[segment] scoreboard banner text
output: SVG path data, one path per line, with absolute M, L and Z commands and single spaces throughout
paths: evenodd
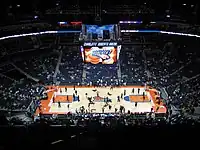
M 103 46 L 101 47 L 106 46 L 117 46 L 117 42 L 85 42 L 83 45 L 83 46 L 88 47 L 100 47 Z

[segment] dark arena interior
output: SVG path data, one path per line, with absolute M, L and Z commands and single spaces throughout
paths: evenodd
M 20 0 L 8 0 L 1 6 L 0 37 L 0 132 L 1 136 L 0 145 L 0 150 L 9 149 L 49 148 L 54 149 L 69 149 L 122 148 L 138 146 L 142 148 L 159 148 L 170 147 L 174 144 L 180 148 L 183 144 L 191 146 L 195 144 L 195 137 L 198 133 L 200 122 L 200 27 L 200 17 L 199 4 L 192 1 L 186 2 L 175 2 L 168 0 L 159 2 L 148 0 L 137 0 L 132 2 L 127 0 L 119 1 L 110 0 L 84 1 L 76 0 L 72 1 L 56 0 L 43 1 L 35 0 L 24 2 Z

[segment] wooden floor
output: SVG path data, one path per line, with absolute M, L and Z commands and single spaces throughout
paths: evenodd
M 149 102 L 150 100 L 151 99 L 147 97 L 149 96 L 144 96 L 144 97 L 140 95 L 130 95 L 129 98 L 130 98 L 130 102 Z
M 71 95 L 59 95 L 55 97 L 55 102 L 68 103 L 72 103 L 73 99 L 73 96 Z
M 113 113 L 115 109 L 119 109 L 120 106 L 124 106 L 127 112 L 129 110 L 134 113 L 137 112 L 150 112 L 151 108 L 152 108 L 158 113 L 166 113 L 166 108 L 164 107 L 162 102 L 158 105 L 156 102 L 156 97 L 158 97 L 158 93 L 156 89 L 151 89 L 153 88 L 148 87 L 149 90 L 147 92 L 144 88 L 144 86 L 123 86 L 110 89 L 110 87 L 103 87 L 81 86 L 76 86 L 74 91 L 74 86 L 48 86 L 49 90 L 48 95 L 48 100 L 42 100 L 41 103 L 41 109 L 37 108 L 35 115 L 38 115 L 40 112 L 46 114 L 66 114 L 67 112 L 71 112 L 73 113 L 83 105 L 86 109 L 88 106 L 88 97 L 93 97 L 97 96 L 97 92 L 93 92 L 97 89 L 99 96 L 99 98 L 103 98 L 102 99 L 106 97 L 112 100 L 111 104 L 112 108 L 113 109 L 105 109 L 105 113 Z M 90 111 L 91 112 L 92 111 L 96 113 L 101 113 L 103 105 L 105 105 L 105 102 L 95 102 L 95 104 L 91 106 Z M 73 102 L 73 94 L 81 96 L 80 97 L 80 102 Z M 124 93 L 125 90 L 127 95 L 123 95 L 124 99 L 120 99 L 120 102 L 118 101 L 117 96 L 122 96 L 120 95 Z M 61 102 L 61 108 L 59 108 L 57 102 Z M 138 102 L 137 107 L 135 107 L 135 102 Z M 77 94 L 75 94 L 75 89 L 77 92 Z M 54 98 L 54 104 L 53 101 L 53 96 Z M 134 94 L 133 91 L 133 87 L 134 89 Z M 66 90 L 65 88 L 67 88 L 67 92 Z M 68 95 L 68 99 L 67 101 L 67 97 Z M 110 95 L 107 94 L 109 93 Z M 123 100 L 126 99 L 128 100 Z

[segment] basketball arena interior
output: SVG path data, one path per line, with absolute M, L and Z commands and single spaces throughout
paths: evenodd
M 78 147 L 77 139 L 85 139 L 83 135 L 87 134 L 86 143 L 98 144 L 97 139 L 89 139 L 93 142 L 88 142 L 89 135 L 98 133 L 100 139 L 105 142 L 111 138 L 120 141 L 113 134 L 119 130 L 120 135 L 126 134 L 132 136 L 132 128 L 136 127 L 135 134 L 139 135 L 149 128 L 167 127 L 176 126 L 178 130 L 174 135 L 181 129 L 177 125 L 191 127 L 199 124 L 200 106 L 200 59 L 199 55 L 200 39 L 200 27 L 196 25 L 171 21 L 169 14 L 163 21 L 145 20 L 124 19 L 128 10 L 142 11 L 154 15 L 154 8 L 148 8 L 146 3 L 136 9 L 133 5 L 116 5 L 111 8 L 103 9 L 103 4 L 85 9 L 76 14 L 79 8 L 76 4 L 61 13 L 69 16 L 75 13 L 79 19 L 66 18 L 66 20 L 58 18 L 52 21 L 41 21 L 38 14 L 30 23 L 25 22 L 18 24 L 4 25 L 0 27 L 0 110 L 1 114 L 0 119 L 1 131 L 5 138 L 1 143 L 9 141 L 7 135 L 20 134 L 24 137 L 12 139 L 12 143 L 18 145 L 25 141 L 30 144 L 34 138 L 26 139 L 28 133 L 39 136 L 36 143 L 51 143 L 52 147 L 58 143 L 64 143 L 65 139 L 58 139 L 61 135 L 67 138 L 73 146 Z M 54 15 L 58 15 L 62 9 L 61 2 L 56 2 L 56 7 L 46 10 L 47 20 Z M 85 19 L 80 18 L 82 14 L 95 16 L 94 22 L 89 22 L 91 16 Z M 112 23 L 106 15 L 115 15 Z M 147 132 L 152 135 L 156 132 Z M 159 133 L 159 136 L 166 136 L 163 134 Z M 15 7 L 20 9 L 20 4 Z M 120 17 L 120 12 L 125 14 Z M 104 137 L 104 132 L 109 137 Z M 186 7 L 186 3 L 180 6 Z M 41 134 L 45 129 L 45 135 Z M 88 145 L 83 142 L 82 146 Z

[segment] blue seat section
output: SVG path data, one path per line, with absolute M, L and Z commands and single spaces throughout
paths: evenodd
M 117 73 L 117 65 L 115 64 L 110 65 L 100 64 L 95 65 L 91 64 L 86 64 L 84 68 L 86 72 L 86 76 L 85 83 L 92 83 L 94 85 L 104 86 L 115 85 L 119 85 L 119 83 Z
M 57 75 L 57 80 L 61 82 L 61 84 L 66 85 L 77 85 L 82 83 L 83 63 L 82 57 L 80 55 L 80 51 L 72 47 L 71 49 L 66 49 L 68 50 L 64 51 L 62 56 L 61 63 L 59 67 L 60 72 Z

